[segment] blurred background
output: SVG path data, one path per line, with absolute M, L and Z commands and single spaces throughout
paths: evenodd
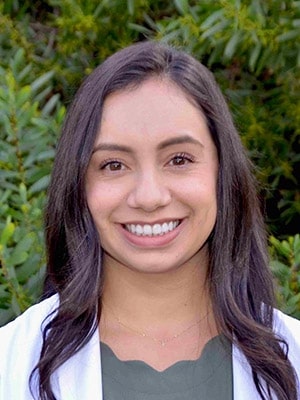
M 56 144 L 67 108 L 83 78 L 108 56 L 123 47 L 135 42 L 148 39 L 166 42 L 191 53 L 213 72 L 227 99 L 243 141 L 256 167 L 256 173 L 261 186 L 261 196 L 269 234 L 270 265 L 273 270 L 279 308 L 300 319 L 300 125 L 300 1 L 282 0 L 172 0 L 44 0 L 36 1 L 1 0 L 0 5 L 0 326 L 9 321 L 39 299 L 45 267 L 43 228 L 43 211 Z

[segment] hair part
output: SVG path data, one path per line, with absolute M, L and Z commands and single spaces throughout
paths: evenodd
M 103 279 L 101 241 L 88 208 L 85 193 L 85 176 L 99 129 L 104 101 L 111 93 L 137 87 L 148 79 L 160 77 L 174 83 L 203 113 L 218 153 L 219 165 L 217 192 L 217 217 L 215 227 L 208 240 L 210 258 L 207 278 L 215 316 L 220 331 L 224 334 L 242 350 L 252 369 L 254 382 L 262 400 L 271 399 L 271 392 L 276 394 L 278 400 L 296 400 L 297 396 L 294 370 L 287 357 L 286 344 L 272 332 L 274 298 L 266 248 L 266 238 L 252 167 L 246 155 L 225 100 L 211 73 L 190 55 L 157 42 L 143 42 L 126 48 L 111 56 L 84 81 L 77 93 L 67 115 L 58 147 L 48 194 L 48 201 L 45 218 L 47 258 L 47 297 L 54 292 L 59 293 L 60 303 L 56 314 L 46 326 L 40 361 L 31 375 L 39 375 L 39 400 L 56 400 L 51 387 L 51 376 L 56 369 L 86 344 L 97 328 L 101 313 L 100 303 Z

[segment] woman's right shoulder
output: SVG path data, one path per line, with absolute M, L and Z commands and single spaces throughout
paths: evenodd
M 14 320 L 10 322 L 6 325 L 0 328 L 0 351 L 2 361 L 4 354 L 10 355 L 16 351 L 34 351 L 34 348 L 40 348 L 42 341 L 42 335 L 43 327 L 47 321 L 47 317 L 53 315 L 59 303 L 58 295 L 55 295 L 32 306 Z
M 55 311 L 58 305 L 59 301 L 58 295 L 54 295 L 38 303 L 31 306 L 18 317 L 7 324 L 0 328 L 0 335 L 2 336 L 9 332 L 11 333 L 13 330 L 20 329 L 28 329 L 32 330 L 35 325 L 40 325 L 39 322 L 42 323 L 44 318 L 45 318 L 54 311 Z M 35 322 L 35 324 L 32 323 Z
M 32 306 L 21 315 L 11 322 L 0 328 L 0 399 L 15 399 L 26 400 L 33 399 L 29 389 L 29 382 L 31 373 L 36 366 L 39 360 L 43 342 L 43 329 L 50 317 L 54 315 L 59 304 L 59 297 L 55 295 Z

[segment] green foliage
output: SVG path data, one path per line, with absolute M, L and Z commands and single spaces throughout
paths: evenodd
M 89 74 L 97 65 L 112 53 L 138 39 L 138 32 L 128 28 L 128 24 L 134 20 L 141 21 L 143 13 L 148 10 L 148 0 L 142 0 L 100 0 L 48 0 L 47 5 L 50 12 L 42 14 L 41 20 L 30 24 L 35 36 L 39 39 L 35 46 L 34 52 L 37 57 L 37 62 L 42 63 L 44 69 L 55 71 L 55 79 L 56 91 L 60 91 L 68 100 L 85 75 Z
M 13 316 L 18 315 L 36 299 L 40 290 L 40 280 L 45 266 L 42 215 L 45 199 L 45 190 L 48 184 L 50 171 L 54 155 L 54 146 L 57 139 L 57 134 L 64 115 L 64 108 L 60 105 L 58 95 L 51 95 L 52 87 L 48 85 L 53 73 L 48 72 L 32 80 L 31 73 L 31 65 L 26 63 L 23 49 L 19 49 L 11 60 L 8 67 L 0 69 L 0 245 L 0 308 L 5 309 L 0 315 L 0 324 L 4 323 Z
M 271 267 L 276 278 L 277 284 L 278 303 L 281 309 L 288 314 L 292 315 L 299 319 L 300 319 L 300 236 L 298 233 L 295 237 L 290 237 L 286 240 L 280 241 L 272 236 L 270 240 L 271 247 L 270 252 L 273 258 L 271 262 Z
M 147 38 L 169 42 L 193 54 L 213 71 L 229 101 L 239 131 L 252 159 L 257 166 L 257 174 L 263 185 L 262 197 L 266 198 L 266 212 L 270 231 L 273 235 L 270 240 L 271 265 L 278 283 L 278 298 L 281 309 L 299 318 L 299 237 L 300 215 L 300 157 L 299 153 L 300 119 L 300 1 L 284 0 L 201 0 L 41 0 L 37 2 L 14 0 L 3 0 L 0 4 L 0 264 L 0 325 L 17 315 L 38 298 L 45 265 L 43 230 L 43 207 L 57 140 L 66 109 L 81 80 L 109 55 L 130 43 Z

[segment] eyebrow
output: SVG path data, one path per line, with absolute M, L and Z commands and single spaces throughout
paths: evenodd
M 117 151 L 122 152 L 133 153 L 133 150 L 129 147 L 128 146 L 111 143 L 100 143 L 93 149 L 93 153 L 95 153 L 97 151 Z
M 161 150 L 174 145 L 187 143 L 194 144 L 199 146 L 204 147 L 202 143 L 198 140 L 188 135 L 182 135 L 184 136 L 179 136 L 167 139 L 161 142 L 158 146 L 158 150 Z M 97 151 L 117 151 L 124 152 L 132 154 L 133 152 L 132 148 L 129 147 L 125 145 L 121 145 L 112 143 L 100 143 L 94 148 L 93 153 Z
M 175 137 L 168 139 L 167 139 L 159 144 L 158 149 L 161 150 L 165 148 L 173 145 L 180 144 L 189 143 L 201 146 L 202 147 L 204 147 L 202 143 L 198 140 L 188 135 L 184 135 L 182 136 Z

